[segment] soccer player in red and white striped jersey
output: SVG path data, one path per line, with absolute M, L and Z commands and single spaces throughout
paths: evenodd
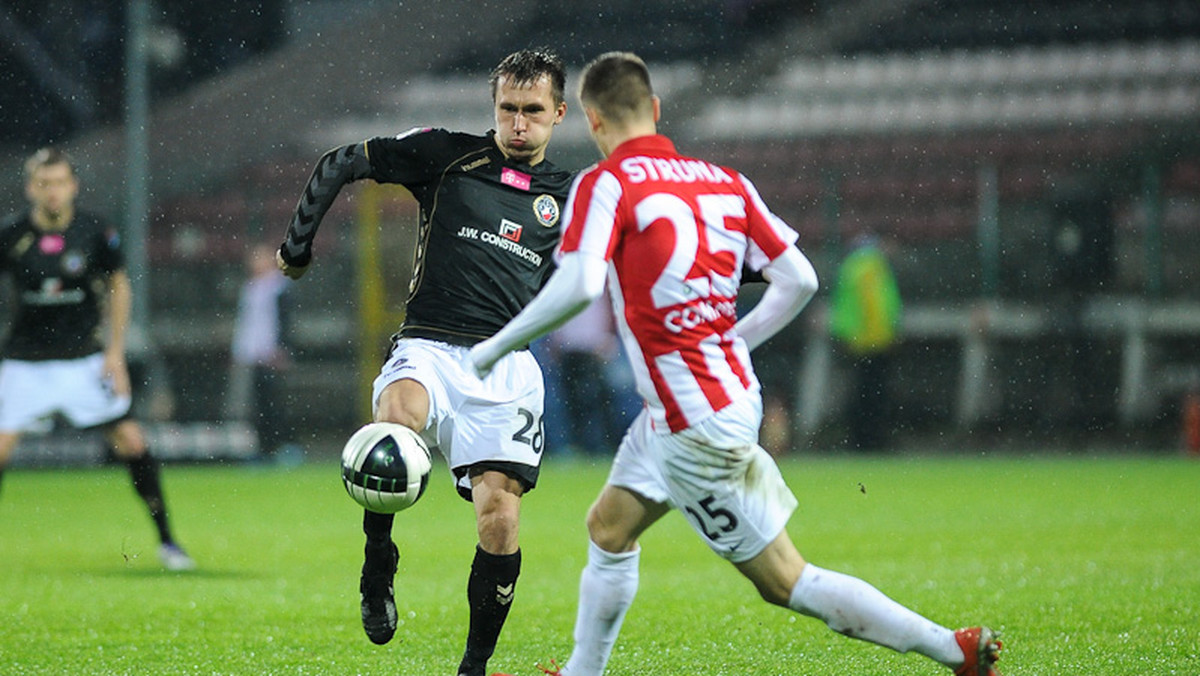
M 803 256 L 791 246 L 797 235 L 768 210 L 750 181 L 740 174 L 708 162 L 679 155 L 664 136 L 644 136 L 620 145 L 602 164 L 582 174 L 567 205 L 571 228 L 566 231 L 559 252 L 608 259 L 615 274 L 610 275 L 616 312 L 628 353 L 636 356 L 633 367 L 655 429 L 680 432 L 758 389 L 745 338 L 736 330 L 736 301 L 743 261 L 756 271 L 785 253 L 799 261 Z M 808 297 L 800 296 L 778 314 L 773 325 L 784 326 Z
M 1000 645 L 987 628 L 947 629 L 896 603 L 865 581 L 806 563 L 784 529 L 797 503 L 770 455 L 757 444 L 763 404 L 749 352 L 791 321 L 817 291 L 816 271 L 795 245 L 796 233 L 770 212 L 749 180 L 735 171 L 679 154 L 669 139 L 655 132 L 660 110 L 645 64 L 633 54 L 613 52 L 595 59 L 583 72 L 579 96 L 593 136 L 606 159 L 577 177 L 569 194 L 558 270 L 538 295 L 507 326 L 472 349 L 469 357 L 479 373 L 487 373 L 500 356 L 557 326 L 601 295 L 607 281 L 618 323 L 646 405 L 618 449 L 608 481 L 588 514 L 589 554 L 582 576 L 572 655 L 563 668 L 543 671 L 562 676 L 600 676 L 638 587 L 639 536 L 672 508 L 681 510 L 712 550 L 733 564 L 769 602 L 821 620 L 836 631 L 905 652 L 915 651 L 971 676 L 994 676 Z M 739 320 L 735 306 L 744 266 L 770 283 L 756 306 Z

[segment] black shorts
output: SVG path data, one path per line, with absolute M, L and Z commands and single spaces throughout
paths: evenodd
M 518 463 L 502 461 L 482 461 L 471 465 L 457 468 L 453 470 L 456 481 L 456 487 L 459 494 L 465 501 L 472 502 L 472 495 L 470 490 L 458 484 L 457 481 L 467 476 L 473 477 L 488 471 L 498 471 L 518 481 L 522 486 L 524 493 L 528 493 L 536 487 L 541 467 Z

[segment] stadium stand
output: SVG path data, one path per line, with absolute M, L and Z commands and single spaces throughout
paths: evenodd
M 1058 384 L 1072 379 L 1059 358 L 1064 341 L 1050 296 L 1066 274 L 1053 243 L 1065 214 L 1081 202 L 1105 215 L 1093 239 L 1108 241 L 1097 281 L 1072 301 L 1098 358 L 1092 388 L 1107 391 L 1094 412 L 1100 427 L 1118 422 L 1167 434 L 1173 403 L 1196 366 L 1193 344 L 1200 331 L 1195 260 L 1200 259 L 1200 44 L 1200 5 L 1182 0 L 1115 0 L 1099 11 L 1086 1 L 1018 3 L 929 0 L 790 2 L 608 3 L 604 14 L 515 0 L 508 12 L 523 19 L 497 28 L 464 0 L 445 0 L 434 12 L 365 1 L 351 14 L 347 2 L 306 2 L 307 19 L 296 14 L 280 46 L 164 101 L 155 110 L 152 134 L 154 195 L 150 245 L 155 342 L 164 346 L 178 382 L 212 379 L 195 364 L 223 358 L 241 245 L 283 226 L 313 159 L 330 146 L 430 122 L 461 128 L 488 128 L 491 120 L 479 104 L 498 29 L 516 46 L 544 43 L 559 47 L 575 67 L 602 49 L 632 48 L 650 58 L 665 111 L 664 129 L 686 151 L 719 159 L 746 172 L 783 217 L 796 227 L 825 280 L 849 237 L 868 226 L 898 241 L 897 272 L 909 307 L 902 367 L 906 429 L 929 429 L 955 422 L 965 429 L 1060 430 L 1055 413 L 1098 401 Z M 306 330 L 307 354 L 323 364 L 295 387 L 331 403 L 321 412 L 327 424 L 345 426 L 357 416 L 350 349 L 356 319 L 347 287 L 305 282 L 319 320 Z M 780 344 L 804 353 L 795 363 L 797 426 L 818 435 L 837 417 L 837 363 L 822 347 L 819 309 L 806 315 Z M 107 128 L 73 139 L 100 205 L 119 210 L 121 133 Z M 322 254 L 331 276 L 352 277 L 354 194 L 331 216 Z M 564 164 L 583 166 L 596 157 L 579 115 L 570 115 L 556 137 L 556 157 Z M 206 391 L 189 413 L 201 419 L 219 410 Z

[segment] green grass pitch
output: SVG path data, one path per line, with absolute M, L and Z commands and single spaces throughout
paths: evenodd
M 397 517 L 396 539 L 402 552 L 396 592 L 402 624 L 393 642 L 381 648 L 368 643 L 359 625 L 357 591 L 361 549 L 360 515 L 341 487 L 335 462 L 328 460 L 293 469 L 171 465 L 164 480 L 178 535 L 200 564 L 197 572 L 176 574 L 161 571 L 149 522 L 120 468 L 8 471 L 0 498 L 0 674 L 452 674 L 461 650 L 466 620 L 465 581 L 475 539 L 471 507 L 454 495 L 443 464 L 421 503 Z M 1177 457 L 820 457 L 786 458 L 781 465 L 801 504 L 788 529 L 809 561 L 865 578 L 901 602 L 950 627 L 984 621 L 1003 633 L 1005 675 L 1200 675 L 1200 461 Z M 644 538 L 640 589 L 609 667 L 611 676 L 790 674 L 948 674 L 920 656 L 898 654 L 833 634 L 819 623 L 764 604 L 730 566 L 711 555 L 678 514 L 671 514 Z M 540 487 L 525 500 L 522 531 L 524 566 L 512 615 L 490 668 L 532 676 L 535 662 L 568 656 L 578 577 L 585 555 L 584 513 L 606 476 L 607 464 L 548 459 Z

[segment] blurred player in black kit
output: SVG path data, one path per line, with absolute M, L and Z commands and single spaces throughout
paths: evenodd
M 460 494 L 474 505 L 479 540 L 468 580 L 469 627 L 465 651 L 457 672 L 461 676 L 483 676 L 510 608 L 520 567 L 518 533 L 520 497 L 536 485 L 542 453 L 543 376 L 528 348 L 509 354 L 486 379 L 477 378 L 467 358 L 469 348 L 504 326 L 536 294 L 552 271 L 552 253 L 559 240 L 559 220 L 573 176 L 544 158 L 553 130 L 565 117 L 565 69 L 559 57 L 544 50 L 523 50 L 507 56 L 490 74 L 496 129 L 481 135 L 422 128 L 333 149 L 320 158 L 293 217 L 278 256 L 279 267 L 292 278 L 300 278 L 312 261 L 312 243 L 320 222 L 343 185 L 361 179 L 405 185 L 420 203 L 420 230 L 405 317 L 371 393 L 375 420 L 403 424 L 418 432 L 447 459 Z M 371 642 L 386 644 L 395 633 L 397 617 L 392 588 L 399 553 L 391 538 L 393 516 L 365 511 L 363 525 L 367 540 L 360 584 L 362 623 Z
M 71 159 L 58 149 L 42 148 L 25 162 L 26 194 L 32 210 L 10 217 L 0 228 L 0 271 L 10 274 L 16 286 L 16 311 L 0 364 L 0 474 L 25 430 L 57 413 L 78 428 L 103 427 L 114 453 L 128 464 L 135 491 L 145 501 L 160 537 L 159 557 L 168 570 L 194 569 L 194 561 L 174 542 L 162 493 L 158 462 L 149 454 L 141 427 L 130 418 L 131 386 L 124 351 L 132 294 L 117 232 L 93 215 L 74 209 L 79 183 Z M 107 339 L 102 339 L 102 328 L 107 328 Z

